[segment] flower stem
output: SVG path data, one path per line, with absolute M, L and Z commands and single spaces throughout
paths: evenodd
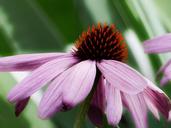
M 93 87 L 90 93 L 82 104 L 81 104 L 79 113 L 78 114 L 76 118 L 75 125 L 74 123 L 74 128 L 82 128 L 82 126 L 84 123 L 86 116 L 87 113 L 92 99 L 93 97 L 93 95 L 95 91 L 99 80 L 101 75 L 100 71 L 99 71 L 96 67 L 97 71 L 95 79 L 93 86 Z

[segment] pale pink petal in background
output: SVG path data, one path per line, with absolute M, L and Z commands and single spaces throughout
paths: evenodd
M 144 42 L 144 48 L 146 53 L 160 53 L 167 52 L 171 52 L 171 33 L 167 34 L 151 39 Z

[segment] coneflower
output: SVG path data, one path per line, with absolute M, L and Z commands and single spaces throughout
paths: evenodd
M 159 116 L 158 112 L 161 112 L 167 119 L 171 120 L 171 103 L 169 99 L 162 90 L 161 90 L 146 78 L 125 63 L 127 56 L 127 47 L 120 32 L 116 29 L 114 25 L 109 26 L 105 24 L 103 25 L 98 24 L 98 25 L 88 29 L 88 31 L 83 33 L 76 42 L 72 52 L 66 53 L 29 54 L 0 58 L 0 71 L 30 71 L 32 73 L 10 91 L 8 96 L 8 100 L 16 105 L 16 115 L 20 114 L 26 105 L 31 95 L 46 85 L 49 85 L 41 100 L 38 110 L 40 118 L 49 118 L 57 112 L 73 108 L 75 106 L 81 103 L 90 95 L 92 95 L 88 113 L 90 120 L 96 125 L 100 127 L 102 123 L 102 116 L 106 115 L 109 124 L 113 126 L 117 125 L 122 117 L 123 107 L 124 106 L 131 112 L 137 128 L 147 128 L 146 116 L 148 107 L 158 120 Z

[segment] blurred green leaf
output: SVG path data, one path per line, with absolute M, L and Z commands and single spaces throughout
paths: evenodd
M 160 19 L 168 32 L 171 32 L 171 15 L 170 17 L 171 12 L 170 5 L 171 5 L 171 1 L 169 0 L 165 0 L 163 3 L 163 0 L 155 0 L 155 4 L 157 5 L 158 13 L 158 14 L 160 17 Z
M 155 119 L 153 115 L 151 114 L 153 113 L 149 113 L 148 117 L 149 127 L 152 128 L 170 128 L 171 124 L 171 123 L 169 123 L 166 119 L 161 116 L 160 120 Z
M 12 107 L 13 106 L 9 106 L 11 105 L 5 101 L 5 100 L 0 97 L 0 123 L 2 128 L 9 128 L 7 127 L 20 128 L 24 127 L 26 128 L 30 128 L 30 125 L 28 120 L 23 116 L 19 117 L 21 118 L 16 118 L 14 115 L 14 113 Z
M 7 36 L 5 35 L 4 34 L 0 26 L 0 55 L 9 55 L 13 54 L 15 50 L 14 51 L 14 46 L 13 48 L 10 44 L 10 42 Z
M 75 0 L 66 0 L 62 1 L 56 0 L 36 0 L 36 2 L 41 8 L 47 16 L 49 19 L 49 20 L 53 22 L 55 28 L 58 28 L 60 32 L 64 35 L 65 41 L 66 43 L 73 42 L 78 38 L 78 35 L 81 34 L 82 30 L 82 23 L 81 25 L 79 14 L 80 8 Z
M 12 44 L 11 43 L 11 38 L 8 37 L 10 37 L 9 35 L 11 31 L 11 27 L 8 23 L 8 20 L 1 7 L 0 8 L 0 55 L 10 55 L 14 53 L 15 49 L 14 45 Z
M 0 0 L 0 7 L 3 11 L 8 19 L 8 21 L 12 28 L 11 37 L 7 37 L 9 38 L 13 38 L 16 42 L 18 47 L 23 50 L 36 51 L 54 51 L 59 50 L 61 51 L 64 46 L 64 41 L 63 37 L 59 34 L 58 28 L 54 27 L 54 25 L 48 18 L 41 8 L 36 4 L 34 0 Z M 14 42 L 10 42 L 12 46 Z M 7 27 L 9 26 L 5 26 L 3 27 Z
M 54 128 L 54 126 L 50 121 L 46 120 L 42 120 L 37 117 L 37 108 L 35 104 L 34 104 L 32 100 L 30 101 L 28 105 L 24 111 L 19 118 L 15 117 L 14 113 L 14 109 L 13 105 L 7 102 L 7 98 L 6 97 L 8 92 L 16 82 L 13 78 L 9 73 L 0 73 L 0 89 L 1 87 L 0 96 L 0 123 L 2 128 L 6 128 L 10 127 L 17 128 Z

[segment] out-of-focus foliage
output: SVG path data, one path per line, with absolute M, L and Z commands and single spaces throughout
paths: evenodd
M 14 106 L 11 105 L 7 100 L 6 95 L 7 97 L 7 93 L 16 83 L 16 82 L 9 73 L 0 73 L 0 89 L 1 87 L 0 96 L 0 127 L 3 128 L 13 127 L 14 128 L 48 128 L 53 128 L 55 127 L 50 121 L 46 120 L 42 120 L 38 118 L 36 113 L 37 109 L 35 103 L 34 103 L 31 101 L 28 106 L 25 110 L 25 111 L 20 117 L 16 118 L 14 112 Z
M 161 18 L 161 22 L 162 21 L 164 25 L 166 30 L 169 32 L 171 31 L 171 21 L 170 23 L 171 19 L 171 15 L 170 17 L 171 12 L 170 5 L 171 5 L 171 1 L 169 0 L 164 0 L 166 1 L 160 0 L 156 0 L 156 4 L 158 9 L 158 12 Z
M 161 64 L 165 62 L 164 56 L 152 55 L 148 55 L 144 54 L 142 44 L 141 42 L 156 35 L 171 31 L 171 12 L 170 7 L 171 1 L 169 0 L 146 0 L 79 0 L 62 0 L 64 1 L 56 0 L 0 0 L 0 55 L 3 56 L 19 53 L 26 53 L 54 51 L 64 51 L 68 45 L 74 42 L 81 32 L 87 30 L 87 27 L 98 22 L 104 23 L 105 22 L 109 24 L 113 22 L 124 35 L 129 48 L 129 54 L 128 63 L 149 78 L 154 81 L 155 75 Z M 70 128 L 72 127 L 79 108 L 79 106 L 75 109 L 68 112 L 59 112 L 55 117 L 48 120 L 42 120 L 37 117 L 37 106 L 32 99 L 23 114 L 18 119 L 14 115 L 14 109 L 12 105 L 7 102 L 6 97 L 7 93 L 16 82 L 10 74 L 2 73 L 0 75 L 0 127 L 5 128 L 11 127 L 16 128 L 58 128 Z M 159 128 L 168 127 L 171 125 L 162 119 L 160 121 L 156 121 L 153 116 L 149 112 L 149 128 Z M 125 113 L 119 125 L 122 128 L 130 128 L 135 127 L 128 112 L 123 112 Z M 94 127 L 87 119 L 85 122 L 85 128 L 92 128 Z M 167 85 L 164 89 L 168 94 L 171 94 L 171 85 Z M 109 128 L 111 126 L 106 125 L 105 128 Z
M 62 37 L 59 33 L 57 29 L 47 16 L 43 10 L 39 7 L 34 0 L 13 0 L 5 1 L 7 0 L 2 0 L 0 1 L 0 5 L 1 15 L 3 12 L 4 18 L 8 19 L 5 22 L 4 25 L 1 29 L 7 30 L 10 25 L 11 29 L 11 30 L 9 34 L 10 38 L 12 38 L 10 42 L 13 46 L 15 42 L 19 48 L 24 51 L 24 50 L 37 51 L 56 50 L 60 50 L 64 47 L 62 45 L 64 41 Z
M 36 0 L 36 4 L 42 8 L 50 21 L 53 23 L 55 28 L 58 29 L 61 34 L 62 34 L 65 41 L 64 43 L 71 42 L 73 42 L 78 36 L 82 31 L 82 23 L 80 22 L 79 13 L 79 8 L 78 3 L 75 2 L 77 1 L 69 0 L 62 1 L 54 0 L 49 0 L 51 1 L 43 0 Z
M 10 42 L 7 36 L 3 33 L 2 28 L 0 31 L 0 42 L 1 40 L 0 47 L 1 55 L 9 55 L 14 53 L 14 49 L 13 48 L 10 44 Z

